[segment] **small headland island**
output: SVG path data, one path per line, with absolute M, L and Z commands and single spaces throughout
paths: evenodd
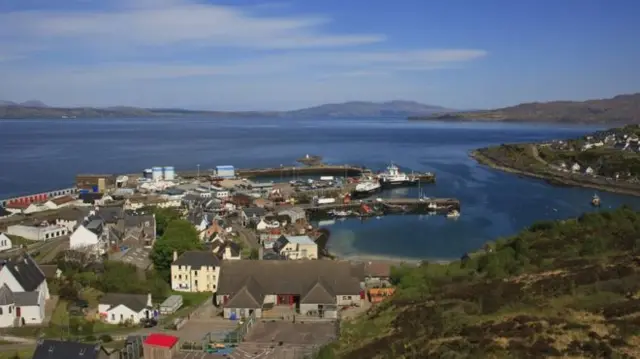
M 640 196 L 640 125 L 628 125 L 623 127 L 600 131 L 573 139 L 554 140 L 542 143 L 506 144 L 479 149 L 471 152 L 471 156 L 482 164 L 504 171 L 546 180 L 554 184 L 588 187 L 601 190 Z
M 619 95 L 608 99 L 597 99 L 580 102 L 574 101 L 562 101 L 526 103 L 498 109 L 475 111 L 445 111 L 419 116 L 410 116 L 409 120 L 483 121 L 500 122 L 530 122 L 580 124 L 619 124 L 640 123 L 640 93 Z

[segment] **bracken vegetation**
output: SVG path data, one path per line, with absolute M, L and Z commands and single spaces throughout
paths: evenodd
M 343 323 L 340 341 L 324 349 L 320 358 L 534 358 L 557 357 L 592 358 L 634 358 L 640 355 L 640 214 L 625 206 L 614 211 L 586 214 L 579 218 L 554 222 L 539 222 L 511 238 L 497 240 L 481 251 L 449 264 L 424 263 L 417 268 L 403 267 L 393 269 L 393 280 L 398 288 L 396 295 L 374 308 L 357 320 Z

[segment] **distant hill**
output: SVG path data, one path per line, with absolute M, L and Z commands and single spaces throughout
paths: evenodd
M 615 96 L 609 99 L 588 100 L 583 102 L 569 101 L 557 101 L 542 103 L 527 103 L 509 107 L 492 110 L 456 112 L 443 112 L 425 116 L 414 116 L 408 119 L 413 120 L 455 120 L 466 121 L 470 120 L 487 121 L 510 121 L 533 122 L 580 123 L 640 123 L 640 93 Z
M 308 108 L 286 112 L 285 115 L 291 117 L 402 117 L 429 114 L 452 110 L 437 106 L 427 105 L 412 101 L 403 101 L 398 100 L 386 102 L 367 102 L 357 101 L 334 104 L 326 104 Z
M 366 117 L 370 118 L 393 117 L 402 117 L 431 114 L 435 112 L 453 111 L 437 106 L 427 105 L 411 101 L 394 101 L 378 103 L 374 102 L 362 102 L 356 101 L 337 104 L 328 104 L 302 109 L 290 111 L 240 111 L 236 112 L 224 111 L 198 111 L 182 109 L 160 109 L 117 106 L 104 108 L 85 107 L 77 108 L 70 108 L 48 107 L 41 102 L 36 100 L 23 103 L 18 103 L 7 101 L 0 101 L 0 118 L 10 118 L 14 119 L 27 118 L 98 118 L 121 117 L 164 117 L 187 116 L 218 117 L 272 117 L 295 118 L 324 117 Z

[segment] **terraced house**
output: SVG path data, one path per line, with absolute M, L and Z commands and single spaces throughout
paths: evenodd
M 218 286 L 221 266 L 219 258 L 209 251 L 188 251 L 179 256 L 175 251 L 173 255 L 173 261 L 171 267 L 171 285 L 173 290 L 188 292 L 215 292 Z
M 242 318 L 254 315 L 259 318 L 268 316 L 268 312 L 278 307 L 289 308 L 292 313 L 312 314 L 327 318 L 337 318 L 340 307 L 344 306 L 359 305 L 364 297 L 364 265 L 353 265 L 349 262 L 333 261 L 274 261 L 252 260 L 223 261 L 220 271 L 220 279 L 216 297 L 216 304 L 223 307 L 225 318 Z

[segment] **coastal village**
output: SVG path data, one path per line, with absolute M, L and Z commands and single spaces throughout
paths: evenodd
M 357 316 L 394 292 L 390 281 L 392 261 L 341 260 L 330 254 L 327 247 L 329 233 L 311 224 L 310 215 L 325 207 L 324 215 L 335 219 L 334 209 L 350 203 L 359 181 L 345 177 L 342 182 L 329 175 L 315 181 L 306 178 L 276 183 L 239 178 L 232 166 L 219 166 L 211 173 L 177 175 L 172 167 L 155 167 L 137 175 L 77 175 L 76 187 L 4 201 L 0 221 L 0 328 L 11 352 L 19 357 L 39 359 L 58 357 L 54 353 L 66 353 L 65 357 L 151 358 L 161 354 L 168 358 L 246 358 L 307 358 L 338 336 L 340 321 Z M 367 204 L 354 199 L 357 204 L 350 212 L 361 217 L 385 214 L 381 211 L 369 214 Z M 434 203 L 416 199 L 425 209 Z M 372 200 L 371 208 L 380 208 L 381 201 Z
M 601 156 L 624 156 L 628 159 L 635 156 L 640 156 L 640 128 L 636 125 L 592 133 L 576 140 L 557 140 L 537 145 L 542 160 L 548 160 L 550 168 L 558 171 L 584 174 L 585 176 L 601 177 L 607 180 L 614 180 L 640 183 L 639 174 L 635 168 L 626 163 L 624 167 L 612 168 L 610 163 L 606 163 Z

